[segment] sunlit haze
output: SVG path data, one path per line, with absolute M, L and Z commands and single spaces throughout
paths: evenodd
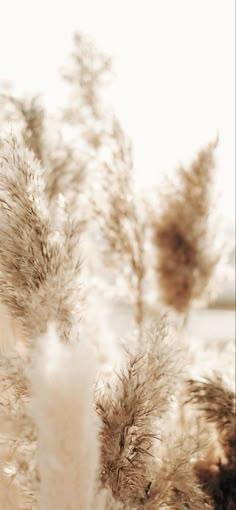
M 140 186 L 149 186 L 158 181 L 162 173 L 176 167 L 181 162 L 187 162 L 202 145 L 215 138 L 218 132 L 220 139 L 218 152 L 219 174 L 219 183 L 222 196 L 222 211 L 229 225 L 233 225 L 235 197 L 235 170 L 234 141 L 235 136 L 234 97 L 235 82 L 234 51 L 234 0 L 121 0 L 117 2 L 110 0 L 63 0 L 57 1 L 51 0 L 9 0 L 1 3 L 0 30 L 0 79 L 14 83 L 16 91 L 42 92 L 49 107 L 60 103 L 60 91 L 59 68 L 65 63 L 72 46 L 72 37 L 75 30 L 89 34 L 100 49 L 114 57 L 114 83 L 108 95 L 108 101 L 119 116 L 123 125 L 133 142 L 137 181 Z

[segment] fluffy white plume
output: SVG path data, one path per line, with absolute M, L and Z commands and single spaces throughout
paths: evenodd
M 38 431 L 38 457 L 40 480 L 40 510 L 93 510 L 93 497 L 96 490 L 96 483 L 99 458 L 98 449 L 98 428 L 94 414 L 93 401 L 93 385 L 95 373 L 95 367 L 92 354 L 87 344 L 82 341 L 78 344 L 68 345 L 60 342 L 53 326 L 51 324 L 46 335 L 41 338 L 32 374 L 32 412 Z

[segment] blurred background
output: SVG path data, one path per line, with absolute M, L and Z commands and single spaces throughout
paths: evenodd
M 10 0 L 1 3 L 0 30 L 0 80 L 6 84 L 13 83 L 16 93 L 42 93 L 47 107 L 52 110 L 59 105 L 64 93 L 64 86 L 58 76 L 71 51 L 73 32 L 80 31 L 91 36 L 99 49 L 112 57 L 114 64 L 114 80 L 107 92 L 107 102 L 116 113 L 133 144 L 135 168 L 137 185 L 143 188 L 157 184 L 165 173 L 173 171 L 181 162 L 188 163 L 199 148 L 219 135 L 220 141 L 217 151 L 218 165 L 218 186 L 220 193 L 220 207 L 227 234 L 234 240 L 235 218 L 235 54 L 234 46 L 235 30 L 234 18 L 235 4 L 233 0 L 121 0 L 117 2 L 109 0 L 61 0 L 57 2 L 53 0 Z M 234 327 L 232 311 L 235 299 L 235 280 L 232 274 L 215 306 L 225 312 L 227 320 L 218 319 L 224 336 L 227 323 L 231 333 Z M 231 263 L 233 270 L 235 263 L 234 250 L 232 250 Z

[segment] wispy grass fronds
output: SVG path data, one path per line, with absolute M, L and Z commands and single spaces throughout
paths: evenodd
M 194 469 L 193 460 L 197 453 L 197 439 L 183 437 L 176 440 L 175 436 L 166 438 L 165 450 L 163 454 L 162 461 L 157 468 L 152 481 L 149 492 L 144 505 L 137 508 L 145 508 L 152 510 L 159 508 L 174 510 L 181 510 L 185 509 L 198 510 L 213 510 L 210 499 L 203 491 L 200 485 Z M 175 435 L 178 436 L 178 430 L 175 430 Z
M 108 81 L 111 71 L 111 59 L 100 52 L 89 38 L 85 34 L 79 33 L 74 34 L 74 49 L 68 66 L 63 72 L 63 77 L 71 85 L 71 101 L 70 105 L 65 112 L 65 116 L 69 123 L 74 123 L 84 125 L 84 129 L 89 128 L 90 134 L 95 128 L 94 136 L 96 132 L 96 127 L 99 128 L 101 117 L 102 91 L 103 87 Z M 96 147 L 97 143 L 91 139 L 91 144 Z M 98 137 L 97 141 L 99 146 L 99 131 L 97 131 Z
M 104 166 L 104 171 L 102 179 L 102 194 L 99 200 L 95 205 L 95 217 L 101 233 L 102 239 L 101 249 L 103 253 L 103 259 L 110 269 L 115 269 L 116 282 L 122 277 L 128 288 L 127 292 L 135 306 L 135 315 L 136 323 L 141 326 L 144 316 L 143 289 L 143 281 L 145 273 L 144 256 L 144 227 L 142 219 L 142 204 L 137 203 L 134 190 L 133 173 L 133 163 L 131 146 L 120 125 L 115 119 L 110 139 L 110 154 Z
M 203 414 L 208 422 L 213 423 L 216 427 L 221 445 L 228 462 L 232 464 L 236 463 L 236 428 L 235 393 L 226 387 L 223 382 L 221 377 L 218 376 L 213 379 L 207 379 L 198 381 L 190 380 L 190 392 L 191 400 Z
M 86 179 L 87 159 L 83 160 L 82 155 L 78 154 L 73 146 L 65 142 L 62 137 L 58 133 L 58 139 L 54 145 L 53 144 L 48 146 L 48 152 L 45 164 L 46 169 L 45 174 L 45 192 L 48 198 L 50 204 L 56 204 L 57 198 L 59 194 L 63 194 L 70 205 L 70 208 L 78 222 L 77 228 L 79 234 L 84 230 L 85 224 L 85 211 L 84 199 L 81 206 L 81 197 L 83 196 Z M 83 206 L 83 217 L 80 210 Z
M 235 401 L 235 394 L 227 388 L 220 377 L 196 381 L 192 380 L 189 382 L 190 396 L 191 400 L 207 422 L 213 424 L 216 430 L 218 437 L 218 447 L 210 428 L 209 435 L 211 442 L 211 446 L 203 460 L 196 463 L 195 470 L 204 491 L 208 494 L 211 499 L 214 509 L 221 510 L 230 510 L 235 508 L 236 494 L 236 424 Z
M 97 409 L 103 424 L 101 432 L 102 450 L 102 459 L 101 476 L 103 484 L 111 489 L 113 496 L 127 507 L 138 508 L 147 497 L 152 480 L 155 463 L 154 455 L 156 444 L 160 439 L 160 426 L 161 420 L 167 411 L 176 388 L 176 369 L 170 356 L 168 341 L 163 336 L 163 329 L 144 335 L 143 344 L 134 355 L 127 354 L 127 361 L 123 371 L 117 374 L 117 379 L 113 388 L 111 384 L 105 388 L 104 393 L 97 399 Z
M 85 172 L 86 167 L 83 152 L 78 153 L 78 150 L 66 141 L 64 135 L 65 127 L 61 118 L 55 118 L 53 122 L 48 113 L 44 107 L 40 98 L 36 96 L 29 99 L 24 97 L 18 97 L 8 94 L 0 94 L 1 116 L 4 123 L 14 123 L 14 128 L 17 128 L 24 144 L 33 152 L 35 156 L 43 165 L 45 169 L 45 191 L 50 205 L 55 204 L 58 194 L 63 193 L 70 202 L 78 201 L 83 190 L 84 192 Z
M 152 222 L 152 232 L 153 242 L 156 248 L 156 273 L 162 301 L 165 306 L 172 308 L 181 313 L 185 313 L 195 301 L 202 299 L 208 295 L 210 287 L 214 279 L 216 269 L 221 256 L 220 252 L 216 247 L 217 232 L 216 227 L 212 222 L 213 203 L 212 201 L 215 171 L 215 143 L 211 143 L 199 152 L 196 158 L 189 168 L 179 167 L 177 174 L 177 183 L 168 185 L 165 193 L 160 192 L 161 210 L 160 214 L 155 216 Z
M 14 509 L 28 508 L 35 509 L 37 484 L 38 483 L 35 453 L 36 447 L 36 438 L 34 426 L 28 414 L 29 392 L 27 374 L 30 361 L 29 356 L 27 351 L 14 348 L 9 355 L 1 355 L 0 362 L 0 453 L 1 457 L 0 466 L 0 479 L 5 480 L 5 485 L 9 485 L 9 501 L 12 493 L 12 504 Z M 5 510 L 5 507 L 0 506 L 1 510 Z M 19 505 L 18 497 L 22 503 Z
M 21 126 L 21 132 L 23 140 L 26 146 L 34 152 L 35 156 L 38 160 L 43 162 L 44 158 L 44 130 L 45 112 L 40 102 L 40 99 L 36 96 L 30 99 L 18 98 L 13 95 L 2 95 L 0 97 L 1 98 L 3 119 L 16 123 L 17 121 Z
M 63 205 L 57 209 L 57 218 L 52 220 L 44 190 L 44 175 L 43 170 L 39 162 L 35 160 L 33 153 L 17 142 L 13 136 L 6 141 L 1 141 L 0 163 L 0 297 L 10 312 L 21 324 L 27 335 L 36 335 L 41 333 L 45 330 L 48 320 L 55 319 L 60 323 L 60 333 L 63 338 L 67 338 L 73 327 L 77 328 L 78 286 L 78 276 L 80 264 L 77 252 L 77 234 L 74 223 L 66 213 Z

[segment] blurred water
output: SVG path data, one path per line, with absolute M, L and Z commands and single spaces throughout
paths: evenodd
M 213 339 L 222 340 L 230 340 L 235 338 L 235 310 L 197 310 L 191 312 L 187 326 L 187 329 L 191 335 L 202 338 L 208 340 L 215 340 Z

